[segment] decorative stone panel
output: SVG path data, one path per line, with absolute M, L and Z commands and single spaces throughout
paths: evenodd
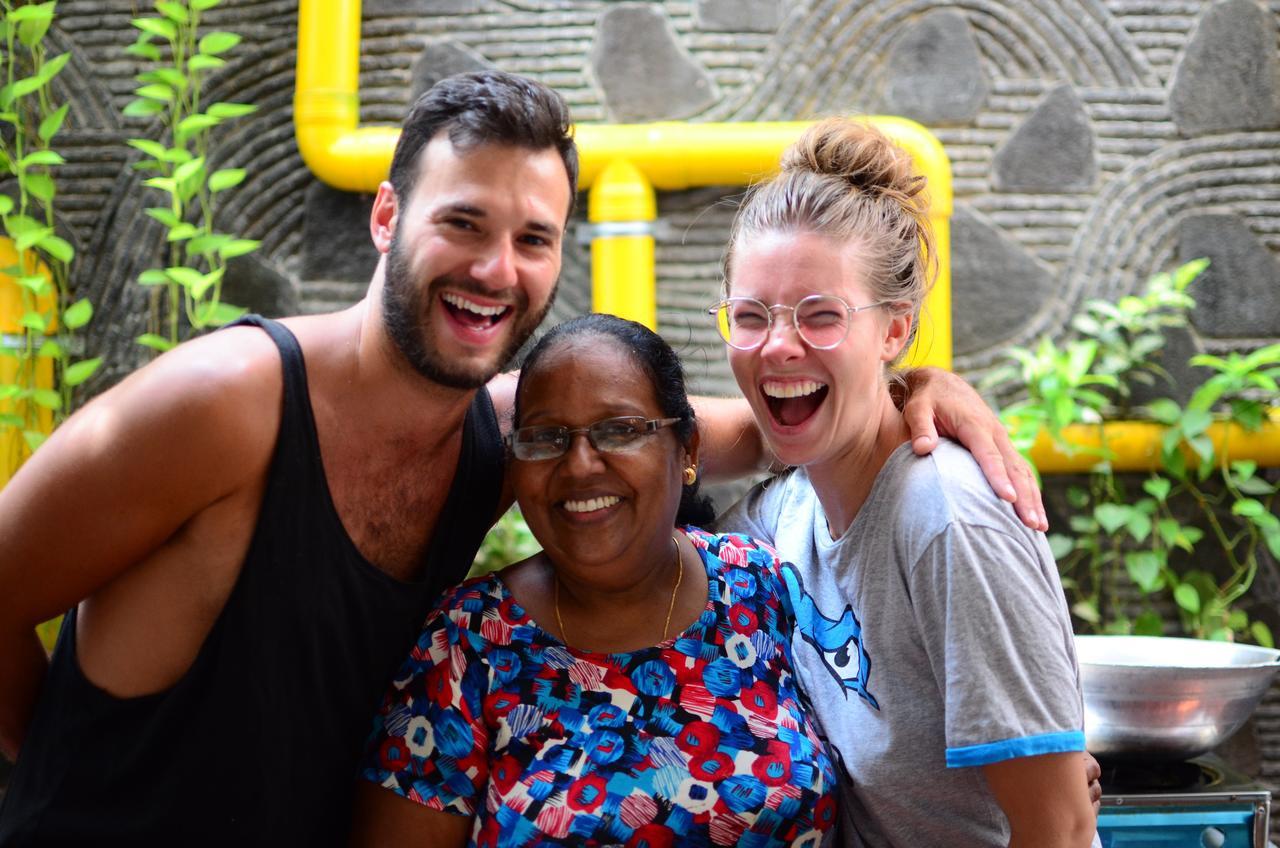
M 886 87 L 883 99 L 883 111 L 887 114 L 903 115 L 929 125 L 969 122 L 977 116 L 986 99 L 987 83 L 979 52 L 966 18 L 955 9 L 940 9 L 931 12 L 907 26 L 892 47 L 885 66 Z
M 1240 130 L 1274 129 L 1280 126 L 1280 59 L 1277 55 L 1277 30 L 1275 18 L 1252 0 L 1220 0 L 1206 11 L 1177 69 L 1170 94 L 1170 107 L 1175 123 L 1184 135 L 1195 136 Z
M 1257 239 L 1244 220 L 1235 215 L 1219 214 L 1186 215 L 1179 223 L 1177 230 L 1179 260 L 1183 262 L 1206 256 L 1211 263 L 1194 284 L 1197 303 L 1192 319 L 1198 331 L 1208 336 L 1220 338 L 1255 338 L 1280 336 L 1280 265 L 1270 250 Z
M 692 116 L 715 101 L 717 93 L 705 72 L 679 43 L 664 14 L 653 6 L 631 3 L 623 3 L 611 7 L 601 15 L 598 31 L 591 55 L 592 70 L 600 85 L 611 113 L 620 122 L 672 119 Z
M 1000 190 L 1044 193 L 1082 191 L 1092 188 L 1097 174 L 1092 127 L 1080 99 L 1070 85 L 1060 85 L 1050 90 L 995 154 L 993 168 L 995 187 Z

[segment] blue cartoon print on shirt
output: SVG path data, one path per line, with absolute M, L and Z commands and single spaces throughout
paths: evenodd
M 850 605 L 846 605 L 839 619 L 834 621 L 823 615 L 810 595 L 805 591 L 802 578 L 791 563 L 782 562 L 781 574 L 796 617 L 796 626 L 804 640 L 816 649 L 824 665 L 836 681 L 846 692 L 853 691 L 878 711 L 878 703 L 867 687 L 870 669 L 870 658 L 863 645 L 861 626 Z

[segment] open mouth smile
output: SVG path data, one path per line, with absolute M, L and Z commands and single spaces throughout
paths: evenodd
M 491 328 L 500 323 L 512 310 L 511 306 L 497 304 L 489 305 L 483 304 L 455 292 L 443 292 L 440 297 L 449 315 L 462 325 L 472 329 L 483 330 Z
M 776 424 L 786 427 L 794 427 L 803 424 L 813 416 L 825 400 L 829 392 L 828 385 L 811 379 L 785 381 L 779 380 L 765 380 L 759 387 L 771 416 Z

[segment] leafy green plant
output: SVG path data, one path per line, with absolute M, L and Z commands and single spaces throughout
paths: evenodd
M 1034 349 L 1017 348 L 1009 352 L 1014 364 L 993 374 L 986 385 L 1020 388 L 1027 396 L 1001 413 L 1018 447 L 1026 453 L 1042 430 L 1063 453 L 1095 457 L 1086 485 L 1067 488 L 1071 533 L 1049 537 L 1077 618 L 1088 628 L 1103 632 L 1159 635 L 1173 628 L 1197 637 L 1230 640 L 1244 637 L 1269 646 L 1273 640 L 1267 625 L 1248 616 L 1247 601 L 1263 549 L 1280 558 L 1280 521 L 1272 511 L 1277 487 L 1258 476 L 1256 462 L 1229 459 L 1231 435 L 1259 429 L 1268 413 L 1262 397 L 1275 398 L 1280 370 L 1280 345 L 1226 357 L 1196 355 L 1189 362 L 1213 372 L 1183 406 L 1166 397 L 1134 410 L 1134 384 L 1152 386 L 1169 377 L 1156 359 L 1169 328 L 1185 327 L 1194 302 L 1186 289 L 1208 264 L 1199 260 L 1152 278 L 1142 294 L 1111 302 L 1092 299 L 1071 323 L 1071 336 L 1061 345 L 1047 338 Z M 1130 417 L 1137 411 L 1163 427 L 1159 470 L 1140 482 L 1140 491 L 1115 472 L 1103 420 Z M 1067 427 L 1096 428 L 1096 443 L 1084 446 L 1070 439 Z M 1166 623 L 1155 600 L 1170 598 L 1179 618 L 1174 627 Z M 1210 547 L 1220 564 L 1212 570 L 1191 566 Z M 1216 426 L 1224 433 L 1219 444 L 1210 436 Z M 1135 593 L 1142 611 L 1130 617 Z
M 133 167 L 155 173 L 144 184 L 166 196 L 167 204 L 148 208 L 146 213 L 166 227 L 166 265 L 140 273 L 138 283 L 153 290 L 150 328 L 138 343 L 163 352 L 181 341 L 183 322 L 195 333 L 236 319 L 245 311 L 222 301 L 222 285 L 228 261 L 254 251 L 260 243 L 214 230 L 217 195 L 243 182 L 247 172 L 235 168 L 210 170 L 210 132 L 224 122 L 254 113 L 256 106 L 231 102 L 202 103 L 202 91 L 208 75 L 226 64 L 222 56 L 240 43 L 240 35 L 217 31 L 200 35 L 200 15 L 218 5 L 221 0 L 154 0 L 158 15 L 137 17 L 132 22 L 140 33 L 127 52 L 151 63 L 152 67 L 137 76 L 136 98 L 125 107 L 124 114 L 137 117 L 161 117 L 170 143 L 136 137 L 128 142 L 144 155 Z
M 52 145 L 68 114 L 69 104 L 54 104 L 51 83 L 71 58 L 69 53 L 51 56 L 44 41 L 55 16 L 55 2 L 22 5 L 0 0 L 0 25 L 4 40 L 4 78 L 0 93 L 0 121 L 7 129 L 0 133 L 0 174 L 11 177 L 12 194 L 0 195 L 0 216 L 6 241 L 0 253 L 0 316 L 9 311 L 17 314 L 16 326 L 0 326 L 0 436 L 9 454 L 0 468 L 14 470 L 41 445 L 48 431 L 70 411 L 73 389 L 89 378 L 101 364 L 100 358 L 77 359 L 75 333 L 90 322 L 94 310 L 87 299 L 74 300 L 69 281 L 74 247 L 57 233 L 55 168 L 65 161 Z
M 474 577 L 496 571 L 508 565 L 536 554 L 541 548 L 528 527 L 517 505 L 513 505 L 491 529 L 485 538 L 474 560 L 468 576 Z

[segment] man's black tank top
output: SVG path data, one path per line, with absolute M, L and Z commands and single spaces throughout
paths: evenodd
M 80 673 L 75 650 L 75 611 L 68 614 L 0 813 L 0 846 L 129 844 L 216 845 L 337 845 L 346 843 L 358 758 L 384 688 L 408 653 L 439 591 L 459 581 L 467 570 L 499 505 L 503 456 L 497 421 L 488 393 L 481 388 L 467 415 L 457 469 L 426 556 L 425 580 L 417 584 L 397 581 L 364 559 L 343 528 L 332 501 L 323 471 L 300 346 L 284 326 L 255 316 L 245 320 L 269 333 L 280 350 L 285 378 L 280 428 L 257 525 L 237 584 L 188 672 L 170 689 L 148 696 L 118 700 L 93 685 Z

